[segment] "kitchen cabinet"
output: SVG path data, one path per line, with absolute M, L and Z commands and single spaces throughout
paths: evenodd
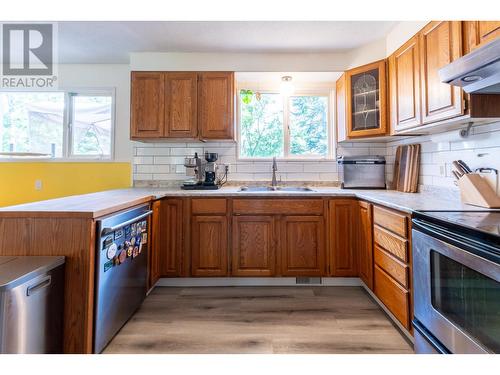
M 354 276 L 358 276 L 357 258 L 355 249 L 356 249 L 354 238 L 354 230 L 357 216 L 356 214 L 357 204 L 356 200 L 350 199 L 335 199 L 329 201 L 329 228 L 330 234 L 329 238 L 330 254 L 330 272 L 332 276 L 339 276 L 343 277 Z
M 197 107 L 198 97 L 197 90 L 198 76 L 196 72 L 170 72 L 165 74 L 165 137 L 170 138 L 196 138 L 198 134 L 197 117 Z
M 198 215 L 192 217 L 191 232 L 191 272 L 192 276 L 228 276 L 228 242 L 227 217 L 218 215 Z
M 234 138 L 234 72 L 132 72 L 131 79 L 131 139 L 137 140 L 162 139 L 216 139 L 221 140 Z
M 233 139 L 234 129 L 234 72 L 205 72 L 199 74 L 199 114 L 198 119 L 200 135 L 201 139 Z
M 160 233 L 162 232 L 160 229 L 161 201 L 154 201 L 152 204 L 152 209 L 153 213 L 152 216 L 150 229 L 149 234 L 151 241 L 151 245 L 149 253 L 149 274 L 148 289 L 151 289 L 159 279 L 161 277 L 160 270 L 160 258 L 161 250 Z
M 492 41 L 500 36 L 500 21 L 463 21 L 464 28 L 465 46 L 465 52 L 467 53 Z
M 242 216 L 234 216 L 232 220 L 232 276 L 274 276 L 276 271 L 276 230 L 275 217 L 268 215 L 261 216 L 253 215 L 246 215 Z
M 389 62 L 390 106 L 390 114 L 392 130 L 393 133 L 409 128 L 421 125 L 421 111 L 420 107 L 421 101 L 421 93 L 420 62 L 418 36 L 414 36 L 390 56 L 388 60 Z
M 168 198 L 156 201 L 153 207 L 153 248 L 152 250 L 153 264 L 157 263 L 156 269 L 153 270 L 152 275 L 158 274 L 162 277 L 177 277 L 183 274 L 182 269 L 184 249 L 183 232 L 184 232 L 183 215 L 183 199 Z
M 372 210 L 372 206 L 370 203 L 363 201 L 358 201 L 358 212 L 357 229 L 355 237 L 357 241 L 358 272 L 359 276 L 369 289 L 373 290 L 373 245 Z
M 463 91 L 460 87 L 442 83 L 438 73 L 439 69 L 459 58 L 462 54 L 462 23 L 459 21 L 435 21 L 428 24 L 419 34 L 419 39 L 421 79 L 421 93 L 422 123 L 428 123 L 462 115 L 464 111 Z
M 160 72 L 132 72 L 131 79 L 131 139 L 150 138 L 160 138 L 165 136 L 165 93 L 164 74 Z
M 281 272 L 283 276 L 321 276 L 326 274 L 326 263 L 324 227 L 324 219 L 320 216 L 290 216 L 286 215 L 281 221 L 281 247 L 280 251 L 281 261 Z
M 374 280 L 373 290 L 376 295 L 402 325 L 406 330 L 411 331 L 412 306 L 411 267 L 411 234 L 409 217 L 405 214 L 380 206 L 373 206 Z
M 387 130 L 386 107 L 387 86 L 386 79 L 386 64 L 384 59 L 376 62 L 349 70 L 344 75 L 340 77 L 336 84 L 336 92 L 338 129 L 339 140 L 353 139 L 361 137 L 369 137 L 386 135 Z

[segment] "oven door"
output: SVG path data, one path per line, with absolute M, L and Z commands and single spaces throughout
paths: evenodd
M 488 251 L 488 245 L 448 231 L 440 226 L 415 219 L 412 233 L 413 249 L 414 315 L 451 353 L 500 353 L 500 268 L 498 255 Z

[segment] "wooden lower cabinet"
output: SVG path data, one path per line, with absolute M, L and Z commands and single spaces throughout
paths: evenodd
M 386 306 L 406 329 L 410 330 L 410 292 L 397 283 L 394 279 L 377 265 L 374 265 L 374 291 L 377 296 Z
M 372 211 L 372 205 L 363 201 L 358 201 L 358 215 L 357 228 L 355 238 L 357 248 L 358 268 L 358 273 L 363 282 L 373 291 L 373 234 Z
M 232 270 L 231 272 L 233 276 L 274 276 L 276 269 L 276 243 L 275 216 L 234 216 L 232 220 Z
M 184 249 L 183 233 L 184 229 L 183 216 L 183 199 L 163 199 L 153 203 L 153 244 L 151 253 L 152 263 L 152 268 L 150 278 L 150 282 L 159 277 L 177 277 L 182 275 L 182 268 Z
M 322 276 L 326 274 L 326 257 L 324 227 L 324 220 L 322 216 L 284 216 L 281 221 L 281 244 L 280 248 L 281 264 L 281 274 L 284 276 Z
M 358 276 L 357 258 L 355 248 L 354 234 L 356 219 L 357 200 L 352 199 L 335 199 L 329 201 L 329 221 L 330 239 L 329 243 L 330 249 L 330 271 L 332 276 L 349 277 L 353 277 Z
M 191 224 L 191 272 L 192 276 L 228 276 L 228 228 L 226 216 L 210 216 L 193 216 Z

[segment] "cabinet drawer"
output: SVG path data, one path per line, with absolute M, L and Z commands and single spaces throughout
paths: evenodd
M 399 283 L 406 288 L 409 288 L 409 272 L 408 274 L 409 267 L 389 254 L 377 245 L 375 245 L 374 253 L 375 263 Z
M 192 199 L 192 214 L 196 215 L 199 214 L 226 214 L 227 206 L 226 199 Z
M 374 206 L 373 213 L 374 223 L 397 234 L 402 237 L 407 238 L 408 235 L 407 230 L 407 216 L 403 215 L 378 206 Z
M 374 266 L 374 282 L 375 286 L 374 290 L 376 295 L 400 322 L 405 328 L 410 329 L 409 316 L 410 316 L 409 301 L 409 292 L 401 286 L 377 265 Z
M 308 215 L 323 215 L 323 201 L 320 199 L 235 199 L 233 202 L 233 214 L 277 214 Z
M 385 250 L 392 254 L 403 261 L 408 263 L 408 242 L 407 240 L 393 234 L 387 230 L 377 225 L 374 225 L 374 242 Z

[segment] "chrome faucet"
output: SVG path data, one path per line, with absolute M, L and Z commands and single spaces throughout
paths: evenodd
M 273 188 L 277 187 L 277 183 L 276 174 L 277 168 L 276 157 L 273 157 L 272 170 L 272 178 L 271 185 Z

